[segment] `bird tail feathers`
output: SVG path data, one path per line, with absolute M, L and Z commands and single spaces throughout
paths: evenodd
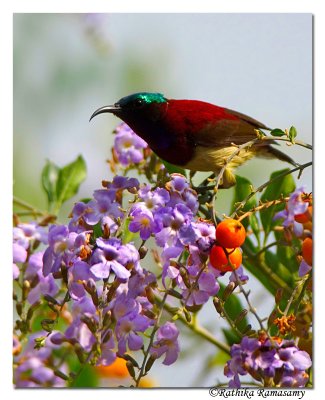
M 279 150 L 269 145 L 265 147 L 265 151 L 263 151 L 262 156 L 262 157 L 271 158 L 276 158 L 280 160 L 288 163 L 296 167 L 298 167 L 301 165 L 300 164 L 296 162 L 290 157 L 286 154 Z

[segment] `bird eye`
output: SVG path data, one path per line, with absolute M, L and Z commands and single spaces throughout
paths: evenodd
M 133 103 L 133 104 L 135 108 L 139 108 L 143 106 L 144 104 L 144 100 L 140 98 L 136 99 Z

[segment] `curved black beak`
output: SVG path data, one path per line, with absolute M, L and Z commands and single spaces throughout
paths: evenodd
M 115 104 L 116 105 L 104 106 L 102 107 L 97 109 L 91 116 L 89 121 L 90 121 L 96 116 L 103 113 L 112 113 L 114 114 L 119 112 L 120 110 L 121 112 L 121 108 L 119 105 Z

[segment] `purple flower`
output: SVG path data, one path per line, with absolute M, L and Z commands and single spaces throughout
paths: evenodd
M 65 331 L 64 336 L 69 339 L 77 340 L 83 348 L 88 352 L 96 341 L 96 340 L 91 332 L 86 325 L 81 319 L 84 315 L 97 321 L 98 319 L 96 312 L 97 311 L 91 299 L 87 296 L 84 296 L 79 299 L 74 300 L 72 307 L 72 322 Z
M 54 360 L 54 356 L 51 350 L 56 346 L 51 343 L 50 337 L 46 338 L 46 343 L 45 347 L 39 350 L 34 350 L 34 339 L 40 336 L 40 332 L 29 336 L 29 340 L 23 351 L 18 356 L 13 359 L 16 366 L 14 369 L 14 383 L 16 388 L 39 387 L 62 387 L 66 386 L 66 381 L 58 377 L 54 374 L 55 364 L 58 364 L 59 360 Z M 60 364 L 60 369 L 63 373 L 67 373 L 67 366 L 64 362 Z
M 311 360 L 309 354 L 300 350 L 295 346 L 293 341 L 285 340 L 275 340 L 261 337 L 261 339 L 244 337 L 240 344 L 236 344 L 231 347 L 231 360 L 228 361 L 225 367 L 225 376 L 232 378 L 228 385 L 231 387 L 240 387 L 239 375 L 244 375 L 249 374 L 261 381 L 266 377 L 272 377 L 276 385 L 280 387 L 304 387 L 308 380 L 307 369 L 311 367 Z
M 160 232 L 156 233 L 155 237 L 157 245 L 163 247 L 167 246 L 166 244 L 170 246 L 179 244 L 181 246 L 180 242 L 180 238 L 184 239 L 184 243 L 189 241 L 187 239 L 192 237 L 191 233 L 186 230 L 193 228 L 189 225 L 192 220 L 193 216 L 192 211 L 188 207 L 181 203 L 172 208 L 170 207 L 164 207 L 155 213 L 155 218 L 158 224 L 162 225 L 163 227 Z
M 24 223 L 20 224 L 16 227 L 13 228 L 13 242 L 18 244 L 23 247 L 27 250 L 29 246 L 31 241 L 35 240 L 45 244 L 47 244 L 47 228 L 38 225 L 37 222 L 31 222 L 29 223 Z
M 88 227 L 83 217 L 86 213 L 88 209 L 86 208 L 88 207 L 86 203 L 81 202 L 77 202 L 74 206 L 70 215 L 71 218 L 68 225 L 68 228 L 70 232 L 75 232 L 79 233 L 84 231 L 89 228 Z
M 107 188 L 111 191 L 114 190 L 114 194 L 117 190 L 122 190 L 126 189 L 129 191 L 133 192 L 135 188 L 136 189 L 139 189 L 140 184 L 138 180 L 139 179 L 126 177 L 125 176 L 115 175 L 112 182 L 107 184 Z
M 142 149 L 148 147 L 147 143 L 133 132 L 125 123 L 121 123 L 116 129 L 117 133 L 115 137 L 114 144 L 114 148 L 119 161 L 124 167 L 128 166 L 135 163 L 136 164 L 142 161 L 144 157 Z
M 167 206 L 173 207 L 178 204 L 182 203 L 186 205 L 195 215 L 199 207 L 197 195 L 195 191 L 189 187 L 189 184 L 184 176 L 179 174 L 171 174 L 171 181 L 167 182 L 166 187 L 169 191 L 170 199 Z
M 55 282 L 55 280 L 52 275 L 44 276 L 43 273 L 43 252 L 38 252 L 30 255 L 25 273 L 25 278 L 31 282 L 31 289 L 28 295 L 27 300 L 32 304 L 39 300 L 41 296 L 47 294 L 53 297 L 58 293 L 59 289 Z
M 16 263 L 23 263 L 26 261 L 27 257 L 27 252 L 25 248 L 21 245 L 17 243 L 13 243 L 13 279 L 18 279 L 20 272 L 19 268 Z
M 177 359 L 180 351 L 178 340 L 179 332 L 175 324 L 171 322 L 167 322 L 159 328 L 157 332 L 157 341 L 154 342 L 152 348 L 150 349 L 150 353 L 158 358 L 164 354 L 165 356 L 163 363 L 165 365 L 170 365 L 174 363 Z
M 158 209 L 159 207 L 163 207 L 169 202 L 170 198 L 170 196 L 167 190 L 163 188 L 158 188 L 152 191 L 151 190 L 150 186 L 146 184 L 139 190 L 139 194 L 140 198 L 144 201 L 146 208 L 152 211 Z
M 169 184 L 170 189 L 175 192 L 178 192 L 179 194 L 183 194 L 185 190 L 189 188 L 189 184 L 184 176 L 180 174 L 175 174 L 177 173 L 173 174 L 172 173 L 171 178 L 172 178 Z
M 189 289 L 186 288 L 182 293 L 184 299 L 187 306 L 201 305 L 205 303 L 209 300 L 210 296 L 214 296 L 218 292 L 220 288 L 219 284 L 217 283 L 213 274 L 209 272 L 202 272 L 197 280 L 196 278 L 193 279 L 193 284 L 195 279 L 196 283 L 193 288 Z
M 97 247 L 92 256 L 92 266 L 90 269 L 94 276 L 100 279 L 106 279 L 110 276 L 111 269 L 119 279 L 124 282 L 129 278 L 130 272 L 118 261 L 119 253 L 121 249 L 126 250 L 121 244 L 120 240 L 115 238 L 108 239 L 104 239 L 98 238 L 96 241 Z
M 299 277 L 302 277 L 311 271 L 312 268 L 303 258 L 300 264 L 298 273 Z
M 146 287 L 156 283 L 156 276 L 151 272 L 144 269 L 140 269 L 142 270 L 137 270 L 137 273 L 131 276 L 128 282 L 127 293 L 129 297 L 134 298 L 138 297 L 137 301 L 138 300 L 140 295 L 145 293 L 145 291 Z
M 123 217 L 123 213 L 120 209 L 120 204 L 115 201 L 115 191 L 104 189 L 99 189 L 94 192 L 94 200 L 92 200 L 88 203 L 83 215 L 84 220 L 87 224 L 92 226 L 96 224 L 104 217 L 108 216 L 116 218 Z
M 134 233 L 139 232 L 142 240 L 147 240 L 156 229 L 156 224 L 152 215 L 151 211 L 145 209 L 137 204 L 131 211 L 130 216 L 133 218 L 129 225 L 129 230 Z
M 82 282 L 85 281 L 87 282 L 90 279 L 96 279 L 92 273 L 89 264 L 82 261 L 78 261 L 73 264 L 73 266 L 69 268 L 68 273 L 68 284 L 69 292 L 70 296 L 74 299 L 79 299 L 83 297 L 86 293 Z
M 131 350 L 135 351 L 140 349 L 143 345 L 143 341 L 142 337 L 137 334 L 137 332 L 144 332 L 147 328 L 151 326 L 153 322 L 145 316 L 140 314 L 136 311 L 133 311 L 128 313 L 119 319 L 116 325 L 115 331 L 116 337 L 118 341 L 118 352 L 123 355 L 127 350 L 127 346 Z
M 196 241 L 198 246 L 200 250 L 204 252 L 209 250 L 215 241 L 215 228 L 213 224 L 212 223 L 204 222 L 197 222 L 192 224 L 196 234 Z
M 115 344 L 111 329 L 106 334 L 105 336 L 110 334 L 110 338 L 108 340 L 101 344 L 101 355 L 97 361 L 97 365 L 106 365 L 104 366 L 111 365 L 116 359 L 116 354 L 113 350 L 111 350 L 115 348 Z
M 171 246 L 169 247 L 165 247 L 165 248 L 162 253 L 161 256 L 163 263 L 162 281 L 164 286 L 166 287 L 166 283 L 165 281 L 167 277 L 171 279 L 176 279 L 176 280 L 179 286 L 182 282 L 182 279 L 179 272 L 179 269 L 172 265 L 171 260 L 172 258 L 176 258 L 179 257 L 183 250 L 183 248 L 175 246 Z
M 229 282 L 232 282 L 237 283 L 237 277 L 241 282 L 242 284 L 247 282 L 249 280 L 249 276 L 247 275 L 245 275 L 244 270 L 242 266 L 241 266 L 236 270 L 236 274 L 234 271 L 230 274 L 229 278 Z
M 279 212 L 274 216 L 274 220 L 280 219 L 284 219 L 282 223 L 283 227 L 288 227 L 292 226 L 294 232 L 297 237 L 301 236 L 303 232 L 303 225 L 295 221 L 295 215 L 302 214 L 307 210 L 308 206 L 308 202 L 302 201 L 302 195 L 305 191 L 305 187 L 300 187 L 293 192 L 290 197 L 286 205 L 285 209 Z
M 77 232 L 69 232 L 68 227 L 64 225 L 52 225 L 49 230 L 48 238 L 49 246 L 46 250 L 43 257 L 43 274 L 45 277 L 51 273 L 58 271 L 62 263 L 66 266 L 69 266 L 73 259 L 76 258 L 74 254 L 74 243 L 77 236 Z
M 118 320 L 128 314 L 133 312 L 140 313 L 141 309 L 140 304 L 133 298 L 127 296 L 126 293 L 120 293 L 122 294 L 118 295 L 114 302 L 113 307 L 113 313 L 116 320 Z

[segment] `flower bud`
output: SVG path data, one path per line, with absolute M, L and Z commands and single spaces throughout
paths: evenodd
M 227 300 L 234 290 L 236 286 L 237 285 L 233 282 L 230 282 L 226 287 L 223 293 L 222 298 L 225 302 Z
M 213 299 L 213 303 L 216 310 L 222 317 L 223 315 L 223 308 L 221 300 L 217 297 L 214 297 Z
M 139 249 L 139 253 L 140 259 L 141 259 L 145 258 L 146 254 L 147 256 L 148 248 L 144 246 L 141 246 Z
M 283 294 L 283 290 L 282 288 L 278 288 L 275 295 L 275 303 L 278 304 L 279 304 L 282 298 Z
M 235 325 L 237 325 L 245 318 L 248 313 L 248 310 L 247 309 L 243 309 L 238 315 L 235 319 L 234 322 Z
M 149 372 L 149 371 L 153 365 L 157 358 L 157 356 L 154 352 L 154 354 L 151 354 L 145 366 L 145 373 Z
M 131 361 L 127 361 L 126 364 L 126 366 L 131 377 L 134 378 L 135 378 L 135 371 L 133 365 Z
M 181 266 L 179 270 L 181 276 L 186 287 L 189 288 L 191 287 L 191 283 L 190 283 L 187 271 L 184 266 Z

